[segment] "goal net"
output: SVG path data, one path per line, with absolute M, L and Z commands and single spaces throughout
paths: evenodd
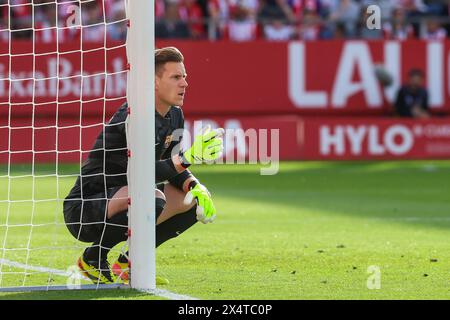
M 98 135 L 107 125 L 112 115 L 127 100 L 127 80 L 129 76 L 129 61 L 134 49 L 129 46 L 134 40 L 127 39 L 127 33 L 130 28 L 130 2 L 123 0 L 0 0 L 0 290 L 7 288 L 68 289 L 81 288 L 85 285 L 97 286 L 80 274 L 76 265 L 77 259 L 89 244 L 77 240 L 69 232 L 64 220 L 63 203 L 81 172 L 81 168 L 93 146 Z M 124 242 L 115 247 L 109 255 L 110 259 L 116 258 L 128 244 Z M 132 0 L 133 5 L 143 4 L 146 0 Z

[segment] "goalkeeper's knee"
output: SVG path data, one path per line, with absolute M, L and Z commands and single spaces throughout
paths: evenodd
M 164 193 L 157 189 L 155 192 L 155 207 L 156 211 L 155 218 L 155 223 L 163 211 L 164 208 L 166 204 L 166 199 Z

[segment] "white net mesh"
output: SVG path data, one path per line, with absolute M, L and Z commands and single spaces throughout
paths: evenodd
M 92 147 L 95 139 L 112 115 L 125 100 L 127 69 L 125 43 L 127 25 L 125 0 L 92 0 L 88 1 L 48 0 L 0 0 L 0 287 L 47 286 L 73 284 L 73 280 L 67 278 L 76 270 L 76 260 L 87 245 L 71 237 L 64 222 L 62 203 L 80 173 L 80 168 Z

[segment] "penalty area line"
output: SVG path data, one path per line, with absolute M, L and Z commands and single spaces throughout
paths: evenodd
M 28 265 L 13 261 L 5 259 L 0 259 L 0 265 L 5 265 L 11 267 L 22 269 L 26 270 L 52 274 L 60 276 L 69 277 L 73 275 L 73 273 L 67 271 L 37 266 Z M 140 290 L 140 291 L 157 296 L 171 300 L 197 300 L 199 299 L 191 296 L 178 294 L 164 289 L 158 289 L 152 290 Z M 10 288 L 14 291 L 21 291 L 21 287 L 17 287 L 15 288 Z M 64 290 L 65 286 L 59 286 L 60 290 Z M 41 291 L 45 291 L 45 288 L 49 288 L 51 287 L 42 286 L 43 290 Z M 82 279 L 89 280 L 89 279 L 83 276 L 82 275 Z M 23 291 L 26 291 L 26 287 L 22 287 Z M 0 291 L 2 289 L 0 286 Z

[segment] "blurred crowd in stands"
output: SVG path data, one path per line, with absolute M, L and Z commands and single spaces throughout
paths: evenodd
M 155 0 L 156 37 L 160 39 L 207 39 L 214 40 L 247 41 L 262 39 L 277 41 L 296 39 L 301 40 L 338 39 L 433 39 L 437 40 L 449 37 L 450 31 L 450 3 L 446 0 Z M 121 40 L 125 39 L 127 28 L 125 6 L 125 0 L 0 0 L 0 41 L 6 37 L 10 30 L 15 38 L 31 38 L 35 29 L 35 38 L 45 42 L 53 41 L 56 36 L 56 23 L 59 27 L 58 36 L 60 40 L 69 40 L 82 34 L 84 40 L 99 41 L 104 40 L 104 29 L 106 24 L 108 39 Z M 369 15 L 366 8 L 371 5 L 377 5 L 381 10 L 381 29 L 367 29 L 366 21 Z M 81 3 L 81 10 L 77 10 Z

